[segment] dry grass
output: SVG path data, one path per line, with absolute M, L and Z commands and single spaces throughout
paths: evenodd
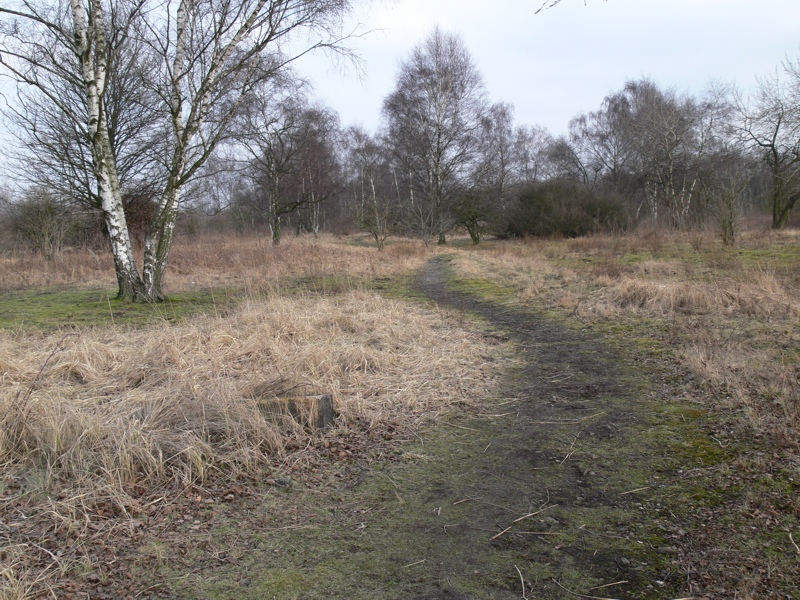
M 327 234 L 284 239 L 280 246 L 273 246 L 270 240 L 262 236 L 226 234 L 204 234 L 194 237 L 177 238 L 173 247 L 166 279 L 167 292 L 172 293 L 199 288 L 229 288 L 259 290 L 277 290 L 288 280 L 335 274 L 358 280 L 391 277 L 419 266 L 428 254 L 423 242 L 402 240 L 389 244 L 384 252 L 377 252 L 374 247 L 352 245 L 351 240 L 339 240 Z M 110 253 L 106 251 L 86 249 L 72 249 L 50 260 L 41 255 L 22 251 L 0 255 L 0 293 L 21 289 L 39 289 L 66 286 L 77 287 L 115 287 L 115 281 Z
M 25 330 L 0 332 L 0 502 L 23 503 L 28 523 L 49 521 L 54 529 L 92 535 L 99 507 L 110 507 L 118 527 L 132 527 L 142 489 L 179 489 L 211 479 L 278 471 L 302 459 L 302 448 L 318 446 L 322 437 L 393 428 L 412 428 L 456 403 L 467 404 L 490 394 L 498 379 L 498 362 L 487 360 L 499 350 L 446 312 L 365 291 L 362 282 L 410 275 L 429 255 L 423 244 L 400 241 L 379 254 L 374 248 L 352 246 L 329 237 L 292 239 L 276 248 L 263 239 L 211 236 L 177 242 L 171 258 L 168 286 L 171 292 L 201 287 L 242 290 L 240 304 L 221 315 L 202 315 L 178 324 L 162 322 L 146 328 L 89 328 L 64 334 Z M 0 289 L 115 285 L 109 259 L 87 251 L 75 251 L 48 263 L 33 255 L 4 256 L 0 268 Z M 0 598 L 31 598 L 46 593 L 54 575 L 83 568 L 51 555 L 32 530 L 24 539 L 0 535 L 7 547 L 0 556 Z M 338 414 L 335 430 L 311 433 L 290 417 L 265 416 L 255 399 L 306 393 L 332 393 Z M 344 281 L 334 294 L 299 293 L 296 283 L 317 277 Z M 24 557 L 33 555 L 45 557 L 33 569 Z M 288 283 L 291 294 L 281 293 Z
M 694 315 L 713 314 L 724 316 L 746 315 L 792 319 L 800 315 L 800 301 L 781 283 L 774 273 L 760 267 L 731 277 L 722 276 L 712 281 L 703 281 L 679 279 L 672 275 L 644 272 L 637 276 L 621 276 L 618 280 L 607 285 L 605 292 L 597 295 L 593 302 L 596 306 L 610 305 L 619 309 L 641 312 L 645 314 L 671 315 L 678 313 Z
M 754 431 L 774 436 L 778 444 L 800 445 L 800 333 L 797 324 L 800 313 L 800 279 L 797 274 L 798 232 L 757 231 L 743 236 L 737 250 L 723 248 L 711 233 L 673 233 L 651 232 L 621 237 L 599 236 L 570 240 L 534 241 L 522 244 L 500 244 L 476 259 L 454 261 L 463 274 L 515 283 L 523 300 L 544 302 L 555 309 L 566 310 L 586 321 L 626 326 L 633 332 L 658 329 L 670 331 L 677 358 L 707 386 L 712 398 L 733 412 L 746 415 L 745 424 Z
M 275 423 L 263 416 L 251 399 L 287 393 L 332 392 L 344 428 L 360 421 L 370 427 L 386 419 L 438 410 L 456 401 L 485 392 L 492 379 L 480 356 L 488 351 L 480 336 L 456 327 L 441 313 L 364 292 L 351 292 L 340 296 L 251 299 L 225 317 L 203 316 L 183 325 L 122 332 L 113 329 L 84 331 L 61 338 L 57 335 L 0 335 L 0 368 L 4 384 L 0 393 L 0 463 L 45 475 L 40 487 L 50 489 L 60 480 L 70 480 L 89 490 L 112 487 L 122 492 L 139 484 L 172 478 L 183 484 L 204 479 L 212 470 L 249 469 L 281 454 L 290 439 L 294 442 L 310 435 L 291 421 Z
M 0 491 L 0 501 L 25 501 L 27 516 L 46 514 L 55 527 L 87 528 L 98 505 L 113 505 L 123 528 L 134 512 L 138 487 L 173 484 L 180 487 L 209 478 L 275 469 L 293 449 L 319 439 L 292 420 L 265 418 L 252 398 L 291 393 L 331 392 L 339 412 L 338 431 L 380 429 L 386 422 L 417 422 L 449 406 L 488 396 L 498 380 L 497 363 L 485 360 L 499 351 L 447 313 L 415 304 L 387 299 L 351 284 L 407 275 L 423 264 L 431 252 L 420 243 L 400 241 L 382 253 L 327 237 L 291 239 L 276 249 L 265 239 L 208 236 L 176 242 L 168 276 L 169 292 L 217 287 L 247 291 L 241 304 L 225 314 L 201 316 L 180 324 L 161 323 L 145 329 L 101 328 L 64 334 L 0 330 Z M 780 444 L 795 446 L 800 442 L 800 327 L 800 280 L 797 275 L 798 237 L 791 233 L 760 233 L 742 237 L 741 256 L 700 235 L 650 233 L 645 235 L 493 244 L 479 252 L 461 252 L 452 264 L 465 275 L 517 286 L 521 300 L 568 312 L 588 323 L 607 324 L 644 338 L 652 328 L 669 332 L 676 359 L 706 385 L 709 399 L 743 416 L 745 425 Z M 77 250 L 48 263 L 33 255 L 0 256 L 0 290 L 65 286 L 111 287 L 115 284 L 109 258 Z M 36 540 L 8 544 L 0 564 L 0 598 L 28 598 L 43 593 L 55 571 L 81 567 L 53 559 L 48 571 L 30 571 L 24 558 Z M 328 295 L 281 293 L 288 284 L 310 278 L 344 279 L 343 293 Z

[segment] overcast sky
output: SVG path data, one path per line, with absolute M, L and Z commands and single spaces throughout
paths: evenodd
M 566 133 L 568 121 L 578 113 L 597 109 L 605 96 L 621 89 L 626 80 L 648 76 L 661 86 L 699 94 L 711 80 L 734 83 L 746 90 L 753 85 L 755 77 L 773 71 L 786 56 L 800 56 L 800 0 L 585 0 L 562 0 L 557 7 L 534 14 L 543 0 L 402 0 L 393 2 L 378 0 L 359 15 L 366 29 L 377 31 L 351 44 L 364 60 L 366 71 L 361 82 L 352 69 L 342 73 L 322 54 L 303 61 L 297 68 L 315 84 L 317 97 L 340 113 L 344 125 L 359 123 L 373 131 L 379 124 L 382 100 L 393 88 L 398 66 L 437 24 L 446 32 L 460 34 L 485 80 L 491 99 L 514 104 L 517 123 L 542 124 L 555 134 Z
M 372 0 L 356 17 L 371 34 L 351 42 L 352 48 L 363 58 L 365 70 L 361 81 L 353 69 L 338 70 L 324 54 L 304 58 L 297 66 L 300 73 L 313 81 L 318 98 L 339 112 L 344 126 L 360 123 L 372 131 L 379 126 L 382 101 L 392 91 L 398 66 L 437 24 L 445 31 L 460 34 L 482 74 L 492 101 L 508 101 L 515 106 L 517 123 L 545 125 L 554 134 L 566 133 L 569 120 L 579 113 L 597 109 L 605 95 L 620 90 L 627 80 L 647 76 L 662 86 L 699 94 L 711 80 L 734 83 L 744 90 L 752 87 L 756 76 L 775 70 L 786 56 L 800 57 L 800 0 L 585 0 L 562 0 L 557 7 L 535 14 L 544 0 Z M 2 146 L 10 142 L 0 129 L 0 166 L 3 162 Z

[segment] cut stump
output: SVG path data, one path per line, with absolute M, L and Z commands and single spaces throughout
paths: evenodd
M 320 395 L 300 396 L 257 400 L 257 405 L 264 415 L 270 418 L 290 417 L 303 426 L 311 430 L 324 428 L 333 425 L 336 415 L 331 394 Z

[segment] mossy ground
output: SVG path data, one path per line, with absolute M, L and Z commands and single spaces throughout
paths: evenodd
M 161 567 L 160 576 L 170 580 L 171 595 L 188 598 L 519 598 L 524 593 L 530 598 L 564 598 L 597 593 L 623 598 L 675 598 L 686 583 L 678 555 L 685 506 L 714 508 L 727 499 L 692 478 L 695 471 L 726 460 L 734 449 L 722 449 L 704 430 L 708 413 L 665 397 L 632 357 L 638 349 L 610 349 L 591 337 L 541 316 L 494 302 L 508 297 L 507 290 L 485 281 L 454 281 L 443 257 L 433 268 L 437 273 L 420 288 L 438 301 L 471 313 L 517 347 L 505 390 L 498 398 L 482 399 L 475 407 L 458 409 L 416 431 L 414 436 L 393 448 L 391 461 L 331 463 L 330 486 L 322 493 L 299 484 L 288 490 L 265 488 L 261 495 L 244 501 L 237 510 L 218 515 L 193 563 L 208 565 L 194 571 Z M 208 564 L 213 555 L 221 556 L 220 563 Z
M 211 313 L 225 310 L 234 296 L 229 290 L 201 290 L 170 295 L 164 302 L 155 304 L 133 303 L 116 299 L 114 290 L 91 289 L 87 290 L 63 290 L 7 293 L 0 298 L 0 329 L 13 330 L 33 329 L 50 330 L 66 327 L 100 327 L 112 325 L 131 326 L 140 326 L 159 321 L 176 322 L 196 313 Z

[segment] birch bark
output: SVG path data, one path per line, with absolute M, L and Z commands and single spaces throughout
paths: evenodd
M 104 96 L 108 72 L 107 52 L 103 21 L 103 8 L 100 0 L 90 0 L 88 14 L 81 0 L 71 0 L 75 49 L 80 61 L 87 104 L 88 130 L 91 146 L 94 172 L 112 250 L 118 286 L 118 298 L 136 300 L 142 298 L 143 286 L 134 259 L 132 246 L 124 212 L 121 191 L 104 108 Z

